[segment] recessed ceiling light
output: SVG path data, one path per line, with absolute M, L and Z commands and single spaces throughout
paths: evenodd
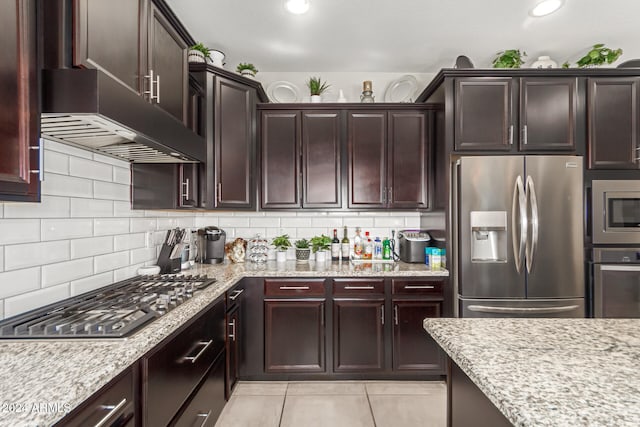
M 543 0 L 534 7 L 530 12 L 531 15 L 535 17 L 540 17 L 548 15 L 556 11 L 563 5 L 564 1 L 562 0 Z
M 306 13 L 309 9 L 310 5 L 310 0 L 285 0 L 285 7 L 290 13 L 297 14 L 302 14 Z

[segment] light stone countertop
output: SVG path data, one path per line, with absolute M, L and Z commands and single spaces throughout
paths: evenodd
M 453 360 L 508 419 L 516 426 L 599 426 L 640 426 L 640 319 L 443 319 L 425 319 L 424 327 Z
M 337 263 L 327 263 L 319 269 L 314 263 L 298 264 L 293 260 L 282 264 L 270 262 L 264 265 L 245 264 L 197 265 L 184 274 L 206 274 L 217 279 L 215 283 L 165 315 L 144 326 L 133 335 L 125 339 L 105 340 L 41 340 L 16 342 L 0 341 L 0 426 L 48 426 L 56 422 L 66 415 L 65 409 L 73 409 L 130 366 L 182 325 L 203 310 L 243 277 L 317 277 L 448 276 L 448 271 L 433 272 L 426 270 L 424 264 L 366 265 L 356 265 Z M 59 411 L 46 408 L 60 408 Z

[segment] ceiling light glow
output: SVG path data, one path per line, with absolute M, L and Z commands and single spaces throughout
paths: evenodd
M 290 13 L 297 14 L 302 14 L 306 13 L 309 9 L 310 5 L 310 0 L 285 0 L 285 7 Z
M 564 0 L 544 0 L 539 3 L 531 10 L 530 14 L 535 17 L 540 17 L 548 15 L 558 10 L 563 4 Z

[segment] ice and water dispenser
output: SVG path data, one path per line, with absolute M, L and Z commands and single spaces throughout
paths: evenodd
M 507 211 L 470 211 L 471 241 L 471 262 L 507 262 Z

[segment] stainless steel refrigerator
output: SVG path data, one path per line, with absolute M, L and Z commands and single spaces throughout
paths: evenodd
M 528 156 L 484 156 L 462 157 L 454 164 L 452 181 L 453 195 L 452 220 L 454 249 L 454 276 L 458 297 L 458 316 L 463 317 L 585 317 L 585 298 L 583 240 L 583 181 L 582 158 L 577 156 Z

